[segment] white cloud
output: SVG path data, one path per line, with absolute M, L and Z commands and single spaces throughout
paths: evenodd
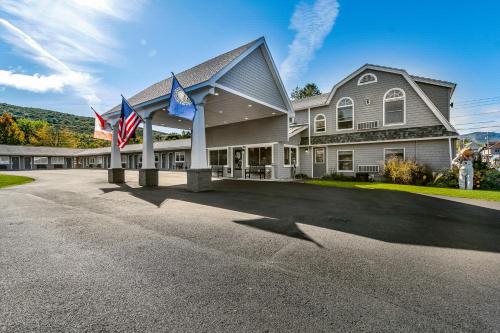
M 144 46 L 145 44 L 146 46 L 147 42 L 145 39 L 141 39 L 140 42 L 140 44 Z
M 151 49 L 150 51 L 149 49 L 148 56 L 149 57 L 154 57 L 157 53 L 156 49 Z
M 303 2 L 297 5 L 290 22 L 290 28 L 296 32 L 293 40 L 289 47 L 289 52 L 286 58 L 280 66 L 280 72 L 285 82 L 295 78 L 306 70 L 309 63 L 313 58 L 316 51 L 322 47 L 325 39 L 331 31 L 337 17 L 339 10 L 339 5 L 337 0 L 317 0 L 312 4 Z
M 135 14 L 142 4 L 142 0 L 123 1 L 119 0 L 67 0 L 63 1 L 43 0 L 0 0 L 0 12 L 3 16 L 0 21 L 0 37 L 22 55 L 47 68 L 51 72 L 44 75 L 36 73 L 30 75 L 16 73 L 15 69 L 4 70 L 0 69 L 0 84 L 34 92 L 62 91 L 68 86 L 89 103 L 99 103 L 100 100 L 96 93 L 96 84 L 98 80 L 89 73 L 95 71 L 90 64 L 95 63 L 113 64 L 120 60 L 116 52 L 121 44 L 113 37 L 111 22 L 129 20 Z

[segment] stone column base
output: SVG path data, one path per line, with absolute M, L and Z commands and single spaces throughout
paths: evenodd
M 139 169 L 139 185 L 142 186 L 158 186 L 159 181 L 158 170 L 159 169 Z
M 212 170 L 209 168 L 205 169 L 187 169 L 187 186 L 189 191 L 196 192 L 200 192 L 207 191 L 211 190 L 211 182 Z
M 125 181 L 125 170 L 121 168 L 111 168 L 109 169 L 108 170 L 108 183 L 112 183 L 117 184 L 126 182 Z

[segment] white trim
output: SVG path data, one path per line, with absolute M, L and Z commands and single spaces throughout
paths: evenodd
M 313 152 L 313 161 L 315 165 L 321 165 L 325 164 L 325 169 L 326 167 L 326 161 L 327 161 L 326 157 L 326 153 L 327 147 L 323 146 L 318 146 L 320 147 L 314 147 Z M 324 159 L 323 163 L 320 163 L 316 162 L 316 150 L 318 150 L 319 149 L 323 149 L 324 151 L 323 159 L 324 157 Z M 314 165 L 313 166 L 314 168 Z
M 215 147 L 207 148 L 208 153 L 207 155 L 208 163 L 207 163 L 210 168 L 212 166 L 210 162 L 210 151 L 214 150 L 215 151 L 226 150 L 226 164 L 222 166 L 227 167 L 229 167 L 229 162 L 228 164 L 229 156 L 229 146 L 226 146 L 222 147 Z
M 285 144 L 283 146 L 283 152 L 286 147 L 296 149 L 296 162 L 295 166 L 297 167 L 300 165 L 299 150 L 300 152 L 299 146 L 295 145 Z M 292 165 L 290 164 L 285 164 L 285 157 L 284 155 L 283 166 L 286 167 L 292 167 Z M 290 162 L 291 160 L 291 156 L 289 158 Z M 291 155 L 291 150 L 290 149 L 290 153 Z
M 0 155 L 0 165 L 10 165 L 10 156 L 8 155 Z M 2 162 L 2 158 L 6 158 L 5 157 L 7 158 L 7 162 L 5 163 L 6 162 Z
M 289 114 L 288 110 L 282 109 L 280 108 L 265 102 L 250 96 L 242 93 L 238 91 L 220 84 L 216 82 L 215 87 L 226 91 L 241 97 L 252 101 L 281 112 L 284 113 Z
M 396 88 L 391 88 L 387 90 L 384 94 L 383 99 L 383 127 L 394 126 L 398 126 L 405 125 L 406 123 L 406 95 L 405 91 L 401 88 L 395 87 Z M 397 101 L 401 100 L 402 98 L 403 102 L 403 122 L 397 123 L 386 124 L 385 107 L 386 102 Z M 403 97 L 390 98 L 386 98 L 387 94 L 393 90 L 397 90 L 403 93 Z
M 33 164 L 36 165 L 48 165 L 49 163 L 49 157 L 47 156 L 33 156 Z M 37 163 L 35 159 L 37 158 L 42 159 L 44 158 L 48 160 L 47 161 L 46 163 Z M 12 158 L 11 159 L 12 161 Z
M 310 108 L 308 108 L 308 143 L 310 146 L 311 142 L 311 115 Z
M 365 85 L 378 82 L 377 76 L 374 73 L 368 72 L 360 76 L 357 83 L 358 86 Z M 375 79 L 374 81 L 362 82 L 361 81 L 363 77 L 370 75 L 374 77 Z
M 354 110 L 355 107 L 353 99 L 349 97 L 342 97 L 337 101 L 336 108 L 336 131 L 345 131 L 354 130 L 354 115 L 355 111 Z M 338 111 L 339 107 L 350 107 L 348 106 L 339 106 L 340 101 L 345 100 L 343 99 L 348 99 L 351 101 L 352 113 L 352 126 L 351 128 L 339 129 L 338 122 Z
M 417 93 L 424 102 L 447 129 L 447 130 L 456 132 L 456 130 L 444 116 L 437 108 L 429 98 L 418 85 L 405 70 L 394 69 L 373 65 L 366 64 L 361 67 L 357 70 L 335 85 L 330 92 L 325 104 L 316 106 L 318 107 L 330 104 L 332 99 L 338 88 L 346 83 L 359 74 L 365 70 L 372 70 L 385 72 L 402 75 Z
M 353 145 L 365 144 L 384 143 L 398 142 L 417 141 L 431 141 L 435 140 L 452 139 L 456 139 L 460 137 L 458 136 L 445 136 L 441 137 L 430 137 L 426 138 L 406 139 L 385 140 L 381 141 L 369 141 L 355 142 L 333 143 L 316 144 L 308 145 L 300 145 L 298 146 L 302 148 L 305 147 L 313 147 L 330 146 Z
M 385 165 L 386 159 L 386 150 L 391 149 L 402 149 L 403 151 L 403 160 L 406 160 L 406 148 L 404 147 L 396 147 L 390 148 L 390 147 L 388 148 L 383 148 L 383 157 L 382 161 L 383 161 Z
M 456 87 L 456 84 L 449 82 L 442 81 L 440 80 L 436 80 L 428 78 L 412 76 L 410 76 L 415 82 L 419 82 L 431 85 L 434 85 L 446 87 L 451 89 L 451 93 L 452 95 Z
M 450 169 L 453 165 L 453 161 L 452 150 L 452 145 L 451 138 L 448 138 L 449 148 L 450 165 Z
M 64 157 L 56 156 L 51 156 L 50 160 L 50 164 L 57 165 L 64 165 L 65 163 Z M 54 159 L 56 159 L 57 163 L 56 163 Z M 60 159 L 62 159 L 62 164 L 60 160 Z
M 326 118 L 325 114 L 321 113 L 315 116 L 313 122 L 314 132 L 315 134 L 322 133 L 326 133 L 327 131 L 327 125 Z M 317 131 L 317 129 L 316 122 L 318 117 L 320 117 L 321 115 L 324 119 L 324 131 Z
M 338 149 L 337 152 L 337 163 L 336 168 L 337 168 L 336 172 L 355 172 L 354 159 L 354 150 L 346 149 Z M 352 155 L 352 169 L 350 170 L 340 170 L 339 165 L 339 152 L 347 152 L 350 151 Z

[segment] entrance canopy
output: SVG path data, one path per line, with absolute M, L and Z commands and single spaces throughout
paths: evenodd
M 293 109 L 265 41 L 263 37 L 200 64 L 176 75 L 177 79 L 196 103 L 203 103 L 205 116 L 205 127 L 210 127 L 287 114 L 293 117 Z M 173 116 L 168 113 L 168 104 L 172 82 L 172 76 L 147 88 L 130 98 L 129 101 L 142 116 L 152 115 L 152 124 L 161 126 L 189 130 L 194 126 L 190 121 Z M 102 115 L 111 122 L 116 121 L 119 117 L 121 106 L 117 106 Z

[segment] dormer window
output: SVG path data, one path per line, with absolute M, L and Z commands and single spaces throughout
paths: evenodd
M 377 78 L 375 75 L 375 74 L 370 73 L 366 73 L 360 77 L 358 81 L 358 85 L 363 85 L 377 82 Z

